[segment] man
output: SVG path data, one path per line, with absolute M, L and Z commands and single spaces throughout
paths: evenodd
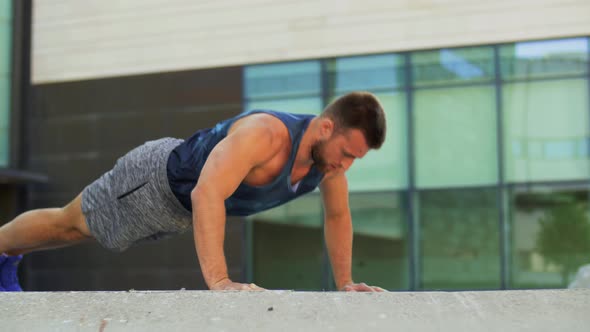
M 366 92 L 354 92 L 341 97 L 326 107 L 320 116 L 300 115 L 262 110 L 248 112 L 222 122 L 211 128 L 198 131 L 186 141 L 168 138 L 148 142 L 134 149 L 118 160 L 113 168 L 87 187 L 73 201 L 63 208 L 33 210 L 20 215 L 0 229 L 0 252 L 13 256 L 32 251 L 66 246 L 92 239 L 109 249 L 121 251 L 140 241 L 156 239 L 193 228 L 196 249 L 204 278 L 210 290 L 261 290 L 257 285 L 237 283 L 229 279 L 223 248 L 226 215 L 246 216 L 287 202 L 319 186 L 325 209 L 325 240 L 338 289 L 346 291 L 383 291 L 383 289 L 353 282 L 351 275 L 352 229 L 345 172 L 356 158 L 362 158 L 371 148 L 378 149 L 385 139 L 385 118 L 383 110 L 375 96 Z

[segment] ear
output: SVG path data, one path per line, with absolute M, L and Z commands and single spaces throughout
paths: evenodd
M 334 127 L 335 127 L 334 123 L 331 119 L 327 118 L 322 118 L 320 121 L 320 137 L 322 140 L 326 140 L 331 137 L 334 131 Z

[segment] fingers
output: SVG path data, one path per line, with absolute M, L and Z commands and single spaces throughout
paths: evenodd
M 228 291 L 234 290 L 243 291 L 262 291 L 267 290 L 261 287 L 260 287 L 253 283 L 249 284 L 240 283 L 236 283 L 232 282 L 233 283 L 227 284 L 223 289 L 219 289 L 217 290 Z
M 365 292 L 374 292 L 373 288 L 369 286 L 365 283 L 356 284 L 358 285 L 358 286 L 356 290 L 358 291 Z
M 364 283 L 360 283 L 358 284 L 351 284 L 347 285 L 342 288 L 342 291 L 353 292 L 386 292 L 388 291 L 380 287 L 374 286 L 368 286 L 368 285 Z
M 256 285 L 257 284 L 252 283 L 250 284 L 249 285 L 250 290 L 258 291 L 262 291 L 267 290 L 263 288 Z
M 356 288 L 358 285 L 356 284 L 347 284 L 349 285 L 345 285 L 342 289 L 342 291 L 351 292 L 355 292 L 357 291 Z
M 361 283 L 357 284 L 353 284 L 347 285 L 344 287 L 343 288 L 344 291 L 353 292 L 372 292 L 373 290 L 372 288 L 368 286 L 364 283 Z

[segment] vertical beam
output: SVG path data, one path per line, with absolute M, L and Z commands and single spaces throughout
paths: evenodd
M 588 99 L 588 105 L 589 115 L 590 113 L 590 37 L 587 37 L 588 52 L 587 57 L 587 75 L 586 73 L 587 79 Z M 588 144 L 586 153 L 590 155 L 590 140 L 587 136 L 587 140 Z
M 413 82 L 412 67 L 410 53 L 405 53 L 404 56 L 406 84 L 405 88 L 406 98 L 407 140 L 408 176 L 408 186 L 406 204 L 407 219 L 409 232 L 410 276 L 410 290 L 416 290 L 420 288 L 420 277 L 421 273 L 420 268 L 421 263 L 420 256 L 420 229 L 416 215 L 416 205 L 415 168 L 414 119 L 413 115 L 414 111 L 413 100 Z
M 249 283 L 254 282 L 254 260 L 253 255 L 254 232 L 253 230 L 254 226 L 252 221 L 247 218 L 242 218 L 243 225 L 242 232 L 242 270 L 244 282 Z M 242 94 L 241 99 L 242 105 L 242 112 L 246 110 L 246 106 L 248 103 L 248 97 L 246 92 L 246 88 L 248 83 L 245 79 L 245 72 L 247 67 L 243 66 L 241 70 L 241 77 L 240 77 L 242 88 Z
M 21 121 L 21 82 L 23 79 L 21 75 L 22 69 L 22 46 L 24 42 L 22 20 L 23 2 L 8 0 L 12 2 L 12 10 L 11 19 L 12 23 L 11 40 L 11 53 L 10 68 L 11 72 L 10 85 L 10 97 L 9 110 L 10 114 L 9 139 L 9 155 L 7 168 L 18 168 L 21 156 L 20 151 L 20 147 L 21 141 L 20 137 L 21 133 L 20 127 Z
M 498 220 L 499 234 L 499 250 L 501 269 L 500 268 L 501 285 L 501 289 L 506 289 L 508 285 L 510 267 L 508 258 L 510 253 L 509 248 L 509 226 L 506 217 L 506 211 L 505 196 L 506 190 L 504 168 L 504 136 L 502 98 L 502 85 L 500 61 L 499 46 L 493 45 L 495 77 L 494 82 L 496 94 L 495 95 L 496 108 L 497 162 L 497 174 L 498 178 L 497 191 L 497 205 L 499 216 Z
M 335 290 L 336 288 L 333 276 L 333 273 L 325 241 L 325 237 L 323 237 L 322 273 L 322 282 L 321 280 L 322 289 L 327 290 Z M 335 61 L 335 59 L 320 59 L 320 75 L 321 85 L 320 97 L 322 101 L 322 106 L 325 107 L 328 103 L 330 96 L 330 84 L 328 74 L 327 61 Z M 323 220 L 323 205 L 321 209 L 322 213 L 322 216 L 319 217 Z
M 24 0 L 22 1 L 13 1 L 13 31 L 12 35 L 13 45 L 12 53 L 11 94 L 11 134 L 10 141 L 11 156 L 10 158 L 11 166 L 18 169 L 26 169 L 28 161 L 29 147 L 29 133 L 28 126 L 31 115 L 31 105 L 32 89 L 30 77 L 31 45 L 32 5 L 31 0 Z
M 12 25 L 11 78 L 10 131 L 10 150 L 9 167 L 20 169 L 28 169 L 30 147 L 29 127 L 31 116 L 31 100 L 32 96 L 31 71 L 32 5 L 32 0 L 12 0 Z M 15 198 L 15 210 L 16 214 L 23 212 L 28 208 L 28 185 L 18 187 L 14 190 Z M 30 260 L 24 259 L 21 270 L 21 283 L 26 290 L 32 284 Z

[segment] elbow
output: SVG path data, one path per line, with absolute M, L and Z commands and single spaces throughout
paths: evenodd
M 191 198 L 196 198 L 194 197 L 202 196 L 205 191 L 203 187 L 197 185 L 192 189 L 191 194 L 190 193 Z
M 202 202 L 206 201 L 212 197 L 212 195 L 211 190 L 210 190 L 204 186 L 200 186 L 198 185 L 192 190 L 190 195 L 193 207 L 194 207 L 197 202 Z
M 223 201 L 222 197 L 216 189 L 210 186 L 198 185 L 191 191 L 191 201 L 194 208 L 196 204 L 202 204 L 209 205 L 215 201 Z

